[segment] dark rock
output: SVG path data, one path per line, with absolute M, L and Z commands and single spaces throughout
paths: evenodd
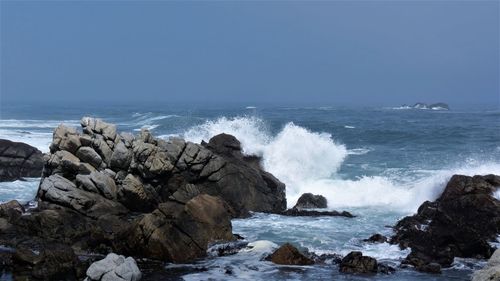
M 324 211 L 306 210 L 298 209 L 294 207 L 294 208 L 279 213 L 280 215 L 289 216 L 310 216 L 314 217 L 321 216 L 339 216 L 351 218 L 356 217 L 350 213 L 346 211 L 339 212 L 337 211 Z
M 368 238 L 363 240 L 364 242 L 379 243 L 384 243 L 388 241 L 388 239 L 387 237 L 377 233 Z
M 286 243 L 279 248 L 269 256 L 266 258 L 276 264 L 287 265 L 309 265 L 314 264 L 314 261 L 304 255 L 296 248 L 288 243 Z
M 311 193 L 305 193 L 300 196 L 294 208 L 301 209 L 322 208 L 327 208 L 327 201 L 325 197 L 321 195 L 314 195 Z
M 178 262 L 187 262 L 206 255 L 208 245 L 219 240 L 234 240 L 231 231 L 231 214 L 226 203 L 220 199 L 206 194 L 201 194 L 188 201 L 185 205 L 175 202 L 161 203 L 156 210 L 136 221 L 124 238 L 127 242 L 124 251 L 133 255 Z
M 43 154 L 37 149 L 27 144 L 18 142 L 13 142 L 8 140 L 0 139 L 0 181 L 12 181 L 20 179 L 24 177 L 39 177 L 42 175 L 43 163 Z
M 339 271 L 345 273 L 376 273 L 378 269 L 378 265 L 377 260 L 371 257 L 367 256 L 363 256 L 361 252 L 353 251 L 346 256 L 342 259 L 339 267 Z
M 395 227 L 396 235 L 392 237 L 391 242 L 399 244 L 401 248 L 411 247 L 412 250 L 404 262 L 412 265 L 419 269 L 425 268 L 432 263 L 436 263 L 444 267 L 450 267 L 455 257 L 472 258 L 489 258 L 493 252 L 493 248 L 487 243 L 495 240 L 500 230 L 500 201 L 493 196 L 496 187 L 490 183 L 495 182 L 496 177 L 491 175 L 487 176 L 477 176 L 471 177 L 459 175 L 454 175 L 449 181 L 441 196 L 435 202 L 424 202 L 419 208 L 417 214 L 401 219 Z
M 423 272 L 437 274 L 441 273 L 441 265 L 437 263 L 430 263 L 426 264 L 419 266 L 416 267 L 417 270 Z
M 248 242 L 239 240 L 235 241 L 234 241 L 222 243 L 216 243 L 210 246 L 208 250 L 209 255 L 215 257 L 227 256 L 232 255 L 237 253 L 248 245 Z M 238 239 L 236 236 L 234 238 Z
M 384 264 L 382 264 L 378 263 L 377 270 L 378 273 L 387 274 L 391 274 L 395 273 L 396 269 L 388 265 Z

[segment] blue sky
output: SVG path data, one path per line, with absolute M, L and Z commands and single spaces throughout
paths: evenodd
M 55 101 L 118 101 L 209 102 L 341 104 L 395 104 L 416 102 L 483 103 L 499 103 L 499 1 L 275 1 L 271 2 L 253 1 L 174 2 L 158 1 L 0 1 L 1 45 L 0 102 Z

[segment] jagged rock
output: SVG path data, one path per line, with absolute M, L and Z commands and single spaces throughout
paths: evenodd
M 118 170 L 127 170 L 132 160 L 132 152 L 126 147 L 125 143 L 121 142 L 119 142 L 115 147 L 113 152 L 111 156 L 110 163 L 111 168 Z
M 77 211 L 82 214 L 92 217 L 98 217 L 104 214 L 121 214 L 126 213 L 126 209 L 119 203 L 105 198 L 97 194 L 82 190 L 77 188 L 73 182 L 59 175 L 53 175 L 42 180 L 37 196 L 42 200 L 70 208 Z
M 76 155 L 81 161 L 86 162 L 90 164 L 95 168 L 99 168 L 102 162 L 102 159 L 96 151 L 90 147 L 84 146 L 85 147 L 80 147 L 76 153 Z
M 112 253 L 110 253 L 103 259 L 95 262 L 91 264 L 86 273 L 87 275 L 86 281 L 138 281 L 142 278 L 142 274 L 139 269 L 135 260 L 131 257 L 126 257 Z
M 299 209 L 294 207 L 283 212 L 279 212 L 280 215 L 289 216 L 310 216 L 314 217 L 321 216 L 338 216 L 350 218 L 356 217 L 350 213 L 346 211 L 339 212 L 334 210 L 332 211 L 325 211 L 305 210 Z
M 50 151 L 53 153 L 59 150 L 64 150 L 74 154 L 78 149 L 81 145 L 80 139 L 77 131 L 73 128 L 71 128 L 61 124 L 55 130 L 53 134 L 53 141 L 50 146 Z
M 472 276 L 472 281 L 496 281 L 500 280 L 500 251 L 498 248 L 493 254 L 484 268 L 479 270 L 475 271 Z
M 231 216 L 230 210 L 226 203 L 219 198 L 204 194 L 195 197 L 184 204 L 171 201 L 166 203 L 161 203 L 156 210 L 149 214 L 147 214 L 134 225 L 131 232 L 127 234 L 127 246 L 131 254 L 176 262 L 185 262 L 206 255 L 208 244 L 220 240 L 224 240 L 228 241 L 234 239 L 230 229 L 232 229 L 230 220 Z
M 104 172 L 99 172 L 95 171 L 90 174 L 90 178 L 96 187 L 105 198 L 110 199 L 116 199 L 117 195 L 117 188 L 115 183 L 113 179 L 108 175 Z
M 321 195 L 314 195 L 311 193 L 305 193 L 300 196 L 294 208 L 301 209 L 322 208 L 327 208 L 327 201 L 325 197 Z
M 345 273 L 376 273 L 378 270 L 378 265 L 377 260 L 371 257 L 367 256 L 363 256 L 361 252 L 357 251 L 353 251 L 343 258 L 339 266 L 339 271 Z
M 500 202 L 492 195 L 496 190 L 498 176 L 489 175 L 469 177 L 455 174 L 449 181 L 441 196 L 434 202 L 424 202 L 419 208 L 417 214 L 401 219 L 395 227 L 396 235 L 392 237 L 391 242 L 399 244 L 401 248 L 411 247 L 411 252 L 404 262 L 412 265 L 419 269 L 423 268 L 432 263 L 437 263 L 444 267 L 450 267 L 455 257 L 472 258 L 489 258 L 494 251 L 488 242 L 495 240 L 500 231 Z
M 0 139 L 0 181 L 12 181 L 20 179 L 24 177 L 41 177 L 43 166 L 43 155 L 39 150 L 27 144 L 16 142 L 12 142 L 8 140 Z
M 116 126 L 112 124 L 108 123 L 105 122 L 100 119 L 96 119 L 88 117 L 85 117 L 81 119 L 81 124 L 84 132 L 91 135 L 94 134 L 98 134 L 103 136 L 105 140 L 109 140 L 114 141 L 117 135 L 117 133 Z
M 158 203 L 158 196 L 153 188 L 143 184 L 140 178 L 129 173 L 123 180 L 119 190 L 119 194 L 120 202 L 129 209 L 133 211 L 140 211 L 145 212 L 154 210 Z
M 309 265 L 314 264 L 314 261 L 304 255 L 296 248 L 288 243 L 287 242 L 270 255 L 267 259 L 277 264 L 286 265 Z
M 364 242 L 379 243 L 383 243 L 388 242 L 388 238 L 385 236 L 377 233 L 368 238 L 363 240 Z

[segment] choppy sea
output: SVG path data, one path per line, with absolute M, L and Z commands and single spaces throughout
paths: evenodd
M 390 226 L 406 215 L 414 213 L 422 202 L 437 199 L 450 176 L 457 173 L 469 175 L 495 173 L 500 175 L 500 109 L 492 107 L 454 109 L 446 111 L 406 109 L 397 107 L 309 107 L 234 105 L 175 105 L 158 103 L 154 104 L 111 105 L 61 104 L 51 106 L 4 104 L 0 106 L 0 138 L 26 142 L 47 153 L 54 128 L 61 123 L 79 128 L 79 119 L 84 116 L 98 117 L 118 125 L 118 130 L 136 132 L 143 128 L 151 130 L 158 137 L 180 136 L 194 142 L 200 142 L 222 132 L 233 134 L 241 141 L 244 153 L 262 155 L 264 167 L 287 185 L 288 206 L 292 207 L 303 192 L 325 195 L 331 209 L 349 211 L 358 216 L 354 219 L 340 218 L 302 218 L 256 213 L 250 219 L 233 219 L 233 232 L 242 235 L 248 241 L 257 245 L 253 250 L 226 257 L 205 259 L 190 265 L 166 265 L 173 272 L 172 278 L 195 280 L 469 280 L 471 271 L 483 265 L 484 261 L 469 259 L 456 259 L 453 268 L 444 270 L 442 275 L 431 275 L 398 268 L 394 275 L 357 276 L 340 274 L 334 265 L 296 267 L 277 266 L 259 259 L 279 244 L 289 242 L 313 252 L 346 254 L 353 250 L 359 250 L 385 263 L 396 266 L 409 253 L 389 244 L 368 244 L 361 241 L 374 233 L 391 234 Z M 15 199 L 25 202 L 32 200 L 38 187 L 39 178 L 0 184 L 0 202 Z M 189 268 L 203 267 L 204 271 L 195 273 Z

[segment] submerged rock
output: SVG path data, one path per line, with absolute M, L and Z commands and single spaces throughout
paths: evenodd
M 112 253 L 110 253 L 103 259 L 95 262 L 91 264 L 86 273 L 87 277 L 84 281 L 99 281 L 103 280 L 116 281 L 139 281 L 142 277 L 141 271 L 139 269 L 135 260 L 131 257 L 126 257 Z
M 294 208 L 301 209 L 322 208 L 327 208 L 327 201 L 325 197 L 321 195 L 314 195 L 311 193 L 305 193 L 300 196 Z
M 378 269 L 378 265 L 377 260 L 371 257 L 367 256 L 363 256 L 361 252 L 357 251 L 351 252 L 341 260 L 339 267 L 339 271 L 345 273 L 377 273 Z
M 378 243 L 384 243 L 388 241 L 388 238 L 385 236 L 377 233 L 371 236 L 367 239 L 362 240 L 365 242 Z
M 4 139 L 0 139 L 0 182 L 5 181 L 13 181 L 27 177 L 39 177 L 42 175 L 43 163 L 43 154 L 36 148 L 24 143 L 8 141 Z
M 472 177 L 460 175 L 454 175 L 449 181 L 441 196 L 434 202 L 424 202 L 419 208 L 417 214 L 404 218 L 398 222 L 394 229 L 396 233 L 391 239 L 391 243 L 397 243 L 402 248 L 411 247 L 411 252 L 407 257 L 404 263 L 412 265 L 421 270 L 428 268 L 428 264 L 435 263 L 445 267 L 450 267 L 455 257 L 472 258 L 489 258 L 493 252 L 493 248 L 487 243 L 495 240 L 500 231 L 500 201 L 493 196 L 500 181 L 500 177 L 493 175 Z
M 338 216 L 350 218 L 356 217 L 350 213 L 346 211 L 339 212 L 337 211 L 325 211 L 305 210 L 299 209 L 294 207 L 294 208 L 279 213 L 280 215 L 289 216 L 309 216 L 313 217 L 322 216 Z
M 285 265 L 309 265 L 314 264 L 314 261 L 303 254 L 296 248 L 288 243 L 286 243 L 280 247 L 269 256 L 266 258 L 276 264 Z

